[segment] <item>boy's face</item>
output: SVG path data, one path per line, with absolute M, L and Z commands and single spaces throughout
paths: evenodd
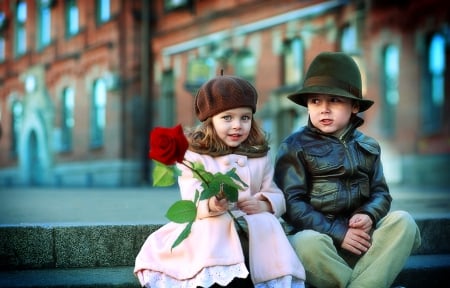
M 212 117 L 212 122 L 215 130 L 219 138 L 230 147 L 236 147 L 246 140 L 249 135 L 251 127 L 253 114 L 251 108 L 245 107 L 236 108 L 224 111 L 224 112 L 217 114 Z
M 308 96 L 307 104 L 308 112 L 313 126 L 315 127 L 324 133 L 339 136 L 342 131 L 347 127 L 352 113 L 357 113 L 359 109 L 358 105 L 354 105 L 351 99 L 330 95 L 318 94 Z

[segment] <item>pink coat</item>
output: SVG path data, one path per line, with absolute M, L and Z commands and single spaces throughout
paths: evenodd
M 214 158 L 187 150 L 185 158 L 190 161 L 203 163 L 206 170 L 212 172 L 225 172 L 235 167 L 237 173 L 249 187 L 244 191 L 239 191 L 239 197 L 251 195 L 255 197 L 268 199 L 275 214 L 263 213 L 251 215 L 244 215 L 249 231 L 249 245 L 250 273 L 255 284 L 291 274 L 298 279 L 305 279 L 305 272 L 303 267 L 286 237 L 277 217 L 281 216 L 285 211 L 285 201 L 282 192 L 273 182 L 273 165 L 268 156 L 257 158 L 249 158 L 245 156 L 233 154 Z M 232 265 L 245 262 L 239 238 L 232 219 L 227 213 L 218 214 L 209 212 L 207 199 L 199 202 L 197 218 L 192 227 L 191 234 L 179 245 L 171 251 L 172 244 L 186 225 L 169 222 L 149 236 L 137 256 L 135 266 L 135 273 L 140 270 L 149 270 L 158 271 L 180 280 L 192 278 L 205 267 L 217 265 Z M 182 199 L 193 199 L 196 190 L 201 191 L 201 182 L 192 177 L 192 171 L 179 164 L 182 174 L 178 179 Z

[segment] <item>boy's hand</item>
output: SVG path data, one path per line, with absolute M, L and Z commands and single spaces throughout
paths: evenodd
M 370 217 L 366 214 L 356 214 L 352 216 L 349 221 L 349 227 L 351 228 L 363 230 L 364 232 L 369 233 L 372 227 L 373 223 Z
M 341 245 L 342 248 L 351 252 L 357 255 L 360 255 L 365 252 L 369 249 L 371 245 L 370 240 L 370 235 L 366 232 L 360 229 L 350 228 L 349 228 Z

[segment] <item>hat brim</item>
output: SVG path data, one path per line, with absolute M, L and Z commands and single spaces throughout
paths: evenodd
M 359 104 L 359 112 L 363 112 L 370 108 L 375 102 L 371 100 L 367 100 L 356 97 L 352 94 L 345 90 L 336 87 L 320 86 L 311 86 L 309 87 L 305 87 L 294 93 L 290 95 L 288 95 L 288 99 L 299 105 L 307 107 L 307 97 L 312 94 L 324 94 L 331 95 L 348 98 L 354 100 L 356 100 Z

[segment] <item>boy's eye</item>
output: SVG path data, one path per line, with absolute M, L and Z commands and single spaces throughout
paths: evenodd
M 332 97 L 330 101 L 333 102 L 342 102 L 340 98 L 336 97 L 333 97 L 333 99 Z

